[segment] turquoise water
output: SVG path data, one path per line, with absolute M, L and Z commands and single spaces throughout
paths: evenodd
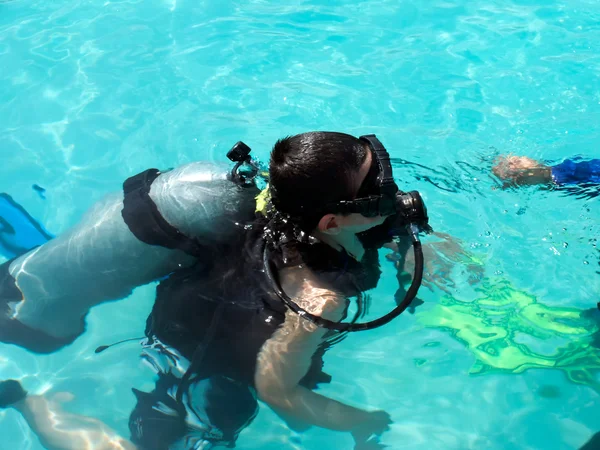
M 120 189 L 123 179 L 149 167 L 167 168 L 196 160 L 225 160 L 225 151 L 242 139 L 264 160 L 277 137 L 310 130 L 335 130 L 355 134 L 376 133 L 394 157 L 402 159 L 395 168 L 400 188 L 421 190 L 428 205 L 433 227 L 457 239 L 470 255 L 446 260 L 425 275 L 430 283 L 419 292 L 425 304 L 380 330 L 354 335 L 327 355 L 326 368 L 335 381 L 322 392 L 358 406 L 388 410 L 395 423 L 381 441 L 393 449 L 576 449 L 600 429 L 600 353 L 591 343 L 598 325 L 580 314 L 600 300 L 599 252 L 595 242 L 600 234 L 599 199 L 538 189 L 498 190 L 488 171 L 496 154 L 512 152 L 555 162 L 571 156 L 597 157 L 600 116 L 600 3 L 591 0 L 445 1 L 416 2 L 389 0 L 375 2 L 325 1 L 95 1 L 0 1 L 0 191 L 9 193 L 57 235 L 76 223 L 86 209 L 105 194 Z M 0 378 L 20 378 L 30 392 L 72 391 L 76 397 L 67 409 L 99 418 L 127 436 L 127 418 L 136 401 L 129 388 L 152 389 L 151 371 L 140 363 L 137 344 L 118 347 L 96 356 L 96 346 L 141 334 L 153 300 L 154 286 L 145 286 L 125 300 L 94 308 L 88 319 L 88 331 L 71 346 L 50 356 L 36 356 L 14 346 L 0 345 Z M 238 441 L 239 449 L 351 449 L 350 436 L 314 428 L 302 435 L 291 431 L 265 406 Z M 41 445 L 14 411 L 0 411 L 0 449 L 42 449 Z M 391 266 L 385 265 L 386 279 L 374 293 L 373 314 L 387 310 L 395 276 Z M 35 183 L 47 189 L 45 201 L 30 187 Z

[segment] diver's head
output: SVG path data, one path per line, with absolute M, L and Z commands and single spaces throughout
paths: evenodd
M 509 155 L 499 157 L 492 168 L 494 175 L 504 182 L 505 186 L 516 185 L 530 185 L 545 184 L 552 181 L 551 171 L 549 167 L 529 157 Z
M 379 169 L 367 142 L 346 134 L 333 132 L 310 132 L 284 138 L 278 141 L 272 150 L 269 171 L 273 202 L 278 211 L 289 214 L 303 230 L 309 233 L 317 232 L 338 240 L 367 230 L 382 223 L 387 215 L 378 214 L 374 215 L 336 210 L 334 206 L 340 202 L 353 200 L 359 197 L 366 197 L 378 189 L 377 180 Z

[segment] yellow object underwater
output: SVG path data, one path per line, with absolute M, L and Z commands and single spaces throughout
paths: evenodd
M 268 204 L 270 200 L 269 184 L 256 196 L 256 212 L 261 214 L 266 215 L 266 210 Z
M 517 290 L 506 280 L 484 281 L 477 290 L 482 296 L 471 302 L 465 302 L 447 295 L 431 310 L 417 313 L 420 322 L 426 326 L 448 331 L 475 355 L 476 363 L 471 369 L 470 374 L 503 373 L 520 374 L 529 368 L 562 370 L 572 382 L 590 386 L 600 392 L 600 384 L 594 376 L 600 371 L 600 346 L 593 338 L 600 335 L 598 321 L 586 316 L 585 311 L 576 308 L 550 307 L 539 303 L 536 297 L 526 292 Z M 551 349 L 545 354 L 534 349 L 545 345 Z

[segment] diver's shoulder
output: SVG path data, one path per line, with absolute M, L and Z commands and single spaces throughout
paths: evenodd
M 347 304 L 347 298 L 333 286 L 320 274 L 312 270 L 305 265 L 297 265 L 299 266 L 287 267 L 280 270 L 279 275 L 284 291 L 301 307 L 310 313 L 332 320 L 339 320 Z

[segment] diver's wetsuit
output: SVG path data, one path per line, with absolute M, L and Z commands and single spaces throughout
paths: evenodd
M 581 160 L 577 158 L 568 159 L 559 164 L 551 167 L 552 177 L 554 182 L 559 185 L 564 185 L 584 183 L 589 183 L 600 184 L 600 159 L 586 160 Z
M 259 350 L 285 320 L 285 307 L 272 290 L 262 268 L 262 233 L 249 237 L 246 242 L 216 249 L 210 262 L 205 259 L 196 266 L 173 274 L 158 286 L 156 302 L 147 323 L 147 333 L 150 342 L 146 357 L 160 374 L 155 390 L 150 393 L 135 392 L 139 402 L 130 418 L 132 441 L 145 450 L 195 448 L 190 442 L 206 441 L 233 446 L 239 432 L 253 420 L 258 408 L 254 387 L 254 374 Z M 322 243 L 305 244 L 293 243 L 284 244 L 273 256 L 277 269 L 304 264 L 347 297 L 352 297 L 376 286 L 381 274 L 377 249 L 373 247 L 367 249 L 364 260 L 360 263 Z M 184 406 L 175 401 L 179 378 L 174 375 L 177 359 L 182 356 L 194 362 L 192 382 L 189 387 L 191 402 L 186 394 L 183 400 L 189 419 L 185 422 Z M 329 344 L 324 344 L 314 356 L 312 366 L 301 382 L 304 387 L 315 389 L 318 383 L 329 382 L 330 377 L 322 371 L 322 357 Z M 338 333 L 329 333 L 329 339 L 342 338 Z M 214 328 L 214 334 L 207 338 L 207 331 Z

